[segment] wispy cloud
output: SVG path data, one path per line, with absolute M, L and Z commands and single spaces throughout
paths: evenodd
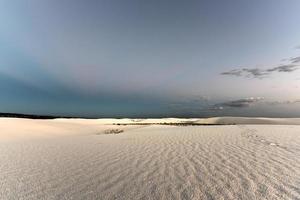
M 292 72 L 298 69 L 299 67 L 299 66 L 291 64 L 286 64 L 288 65 L 281 65 L 277 67 L 272 68 L 265 70 L 268 72 Z
M 273 106 L 284 105 L 289 105 L 296 104 L 300 103 L 300 99 L 292 100 L 284 100 L 280 101 L 274 100 L 265 100 L 265 98 L 263 97 L 252 97 L 248 98 L 229 101 L 221 103 L 215 104 L 208 109 L 212 110 L 219 111 L 227 109 L 236 109 L 248 107 L 256 104 L 257 103 Z
M 269 72 L 264 70 L 262 70 L 258 68 L 245 68 L 241 70 L 243 71 L 245 76 L 251 78 L 262 78 L 269 74 Z
M 272 101 L 266 102 L 267 104 L 272 105 L 282 105 L 287 104 L 285 105 L 300 103 L 300 99 L 296 99 L 298 100 L 293 100 L 279 101 Z
M 220 75 L 227 75 L 238 76 L 242 76 L 243 72 L 243 70 L 235 69 L 232 70 L 220 73 L 222 74 Z
M 229 71 L 223 72 L 222 71 L 221 75 L 227 75 L 241 77 L 256 78 L 262 78 L 270 73 L 268 71 L 262 70 L 258 68 L 244 68 L 242 69 L 234 69 Z
M 300 56 L 296 57 L 290 58 L 291 63 L 300 63 Z
M 280 72 L 278 73 L 285 72 L 292 72 L 298 69 L 299 69 L 300 66 L 299 65 L 291 64 L 287 64 L 285 65 L 280 65 L 276 67 L 265 69 L 255 68 L 251 68 L 235 69 L 221 73 L 221 75 L 227 75 L 240 77 L 253 78 L 257 78 L 259 79 L 267 77 L 269 75 L 270 75 L 275 72 Z M 299 58 L 300 60 L 300 57 Z
M 241 108 L 248 107 L 256 103 L 257 102 L 264 100 L 264 98 L 262 97 L 251 97 L 249 98 L 241 99 L 230 101 L 225 102 L 213 105 L 211 108 L 213 110 L 222 110 L 228 108 Z
M 222 75 L 234 76 L 238 77 L 255 78 L 261 79 L 266 77 L 269 75 L 270 75 L 275 72 L 281 73 L 282 72 L 293 72 L 298 69 L 300 68 L 300 56 L 296 56 L 298 57 L 294 57 L 286 59 L 282 59 L 281 61 L 286 62 L 286 61 L 289 63 L 285 64 L 281 64 L 275 67 L 263 68 L 254 68 L 242 67 L 238 69 L 234 69 L 220 73 Z M 296 49 L 300 49 L 300 46 L 297 46 Z

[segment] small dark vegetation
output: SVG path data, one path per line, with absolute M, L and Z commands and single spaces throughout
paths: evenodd
M 203 123 L 204 124 L 199 123 L 189 122 L 180 122 L 176 123 L 172 122 L 173 123 L 166 122 L 162 122 L 160 123 L 124 123 L 112 124 L 115 125 L 123 126 L 130 125 L 161 125 L 178 126 L 213 126 L 230 125 L 235 125 L 234 123 L 222 124 L 223 123 L 217 124 L 213 124 L 215 123 L 211 124 Z
M 105 134 L 118 134 L 124 132 L 124 130 L 120 129 L 107 129 L 109 130 L 105 130 L 104 133 Z

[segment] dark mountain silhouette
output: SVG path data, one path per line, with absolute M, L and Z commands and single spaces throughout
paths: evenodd
M 58 116 L 54 116 L 40 115 L 27 114 L 11 113 L 1 113 L 0 111 L 0 117 L 18 118 L 36 119 L 52 119 L 59 118 Z

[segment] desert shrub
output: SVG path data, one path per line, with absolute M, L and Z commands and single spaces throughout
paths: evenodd
M 118 134 L 124 132 L 124 130 L 120 129 L 107 129 L 109 130 L 105 130 L 104 133 L 105 134 Z

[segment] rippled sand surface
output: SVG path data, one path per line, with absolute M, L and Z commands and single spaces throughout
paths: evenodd
M 294 125 L 239 125 L 217 126 L 188 126 L 180 127 L 176 126 L 148 125 L 129 128 L 124 126 L 125 131 L 119 134 L 95 134 L 94 129 L 90 129 L 84 134 L 71 134 L 55 135 L 55 137 L 33 137 L 22 139 L 0 140 L 0 199 L 300 199 L 300 126 Z M 100 125 L 99 129 L 105 129 L 105 125 Z

